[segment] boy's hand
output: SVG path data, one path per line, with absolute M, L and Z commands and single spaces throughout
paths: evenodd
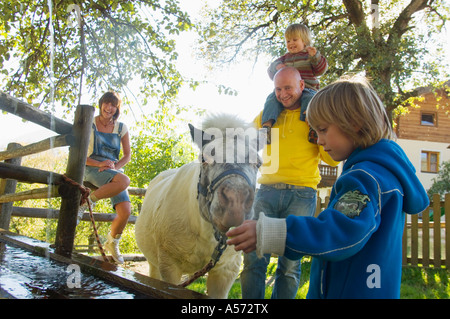
M 235 245 L 235 250 L 238 251 L 242 250 L 245 253 L 249 253 L 256 250 L 256 244 L 257 240 L 256 227 L 257 221 L 253 220 L 247 220 L 240 226 L 230 230 L 225 235 L 230 239 L 226 240 L 228 245 Z
M 315 47 L 307 47 L 306 49 L 309 55 L 312 56 L 316 55 L 317 51 Z

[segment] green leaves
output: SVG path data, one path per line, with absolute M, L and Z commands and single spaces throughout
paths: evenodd
M 442 200 L 445 194 L 450 192 L 450 161 L 446 161 L 441 164 L 438 175 L 437 177 L 433 179 L 433 184 L 427 192 L 430 199 L 432 198 L 433 194 L 440 194 L 442 198 Z
M 187 134 L 182 133 L 187 131 L 187 124 L 183 122 L 181 127 L 177 127 L 180 123 L 175 120 L 181 110 L 174 107 L 163 107 L 158 109 L 150 116 L 142 119 L 133 129 L 131 136 L 131 143 L 133 152 L 131 162 L 125 166 L 125 174 L 128 175 L 133 182 L 132 186 L 146 188 L 148 184 L 157 174 L 168 169 L 179 167 L 186 163 L 193 161 L 195 158 L 196 151 L 194 150 Z
M 448 19 L 450 7 L 442 1 L 419 0 L 393 1 L 380 2 L 379 26 L 372 26 L 370 2 L 362 2 L 358 0 L 306 1 L 224 0 L 219 8 L 204 12 L 205 21 L 198 27 L 202 39 L 198 49 L 213 65 L 218 62 L 228 62 L 256 57 L 265 53 L 277 57 L 285 53 L 284 31 L 289 24 L 302 22 L 309 26 L 313 34 L 314 46 L 328 59 L 329 65 L 328 71 L 320 79 L 322 87 L 345 74 L 362 73 L 371 79 L 373 85 L 383 100 L 389 111 L 393 110 L 400 102 L 408 98 L 417 83 L 422 86 L 435 84 L 449 78 L 448 61 L 443 60 L 443 55 L 435 54 L 434 47 L 443 45 L 445 40 L 436 41 L 437 34 Z
M 144 96 L 156 96 L 163 101 L 168 101 L 174 97 L 185 80 L 177 70 L 174 63 L 177 58 L 174 39 L 170 37 L 190 29 L 191 22 L 187 14 L 180 11 L 177 0 L 156 0 L 134 1 L 119 0 L 80 2 L 69 0 L 63 0 L 52 4 L 55 51 L 54 58 L 55 100 L 63 103 L 63 107 L 70 110 L 78 103 L 79 95 L 89 93 L 94 101 L 104 90 L 111 89 L 122 91 L 137 77 L 141 79 Z M 33 103 L 37 103 L 48 111 L 50 103 L 50 20 L 47 0 L 27 0 L 19 2 L 11 0 L 4 0 L 0 5 L 0 66 L 2 70 L 2 90 Z M 82 15 L 76 15 L 77 9 Z

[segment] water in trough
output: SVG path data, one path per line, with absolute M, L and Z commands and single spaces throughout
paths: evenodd
M 11 244 L 0 243 L 0 298 L 31 299 L 121 299 L 148 298 L 138 293 L 108 282 L 92 275 L 82 272 L 78 273 L 68 265 L 48 258 L 36 255 L 29 251 L 15 246 Z

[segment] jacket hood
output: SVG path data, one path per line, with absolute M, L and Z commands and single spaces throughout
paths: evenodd
M 400 146 L 392 140 L 383 140 L 365 149 L 357 148 L 350 156 L 347 160 L 344 166 L 344 170 L 347 169 L 360 162 L 372 162 L 381 166 L 392 173 L 398 180 L 402 186 L 403 190 L 403 211 L 409 214 L 416 214 L 421 212 L 427 208 L 429 204 L 429 199 L 423 186 L 415 174 L 416 170 Z

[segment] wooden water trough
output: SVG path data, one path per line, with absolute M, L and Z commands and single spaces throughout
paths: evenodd
M 116 287 L 120 295 L 124 295 L 128 298 L 169 299 L 203 299 L 208 297 L 199 293 L 174 285 L 154 279 L 121 267 L 114 264 L 80 254 L 75 253 L 69 258 L 56 254 L 49 244 L 30 238 L 18 235 L 2 229 L 0 229 L 0 256 L 7 254 L 3 251 L 16 247 L 28 251 L 34 255 L 33 261 L 35 262 L 37 257 L 43 260 L 37 259 L 38 265 L 32 266 L 28 268 L 42 273 L 43 262 L 48 260 L 60 266 L 62 272 L 65 272 L 69 266 L 78 265 L 80 273 L 75 275 L 79 275 L 81 280 L 85 277 L 95 282 L 90 286 L 94 287 L 91 296 L 85 292 L 76 293 L 83 298 L 95 298 L 98 293 L 99 281 L 106 281 L 108 286 Z M 39 292 L 47 299 L 57 298 L 62 299 L 69 298 L 64 291 L 68 291 L 68 282 L 72 273 L 62 274 L 62 278 L 61 282 L 55 284 L 55 275 L 52 271 L 49 275 L 52 282 L 51 289 L 47 287 L 47 291 Z M 19 286 L 22 285 L 22 289 L 34 290 L 35 296 L 38 286 L 44 290 L 45 285 L 38 282 L 33 285 L 25 280 L 16 279 L 15 285 Z M 8 298 L 18 298 L 13 291 L 8 291 L 8 285 L 2 282 L 6 276 L 0 276 L 0 296 Z M 16 271 L 14 269 L 8 270 L 8 263 L 0 265 L 0 275 L 3 271 L 8 273 Z M 24 278 L 33 277 L 32 271 L 25 271 L 27 272 L 19 275 Z M 72 293 L 77 292 L 77 289 L 83 289 L 85 285 L 70 287 Z M 104 298 L 108 298 L 107 294 L 96 297 Z M 112 298 L 118 298 L 117 291 Z M 0 260 L 5 260 L 4 257 Z
M 90 133 L 93 119 L 94 107 L 87 105 L 79 105 L 76 110 L 73 125 L 55 117 L 4 93 L 0 92 L 0 109 L 42 126 L 61 135 L 23 147 L 15 143 L 10 144 L 7 151 L 0 152 L 0 166 L 0 243 L 0 298 L 22 298 L 14 295 L 14 292 L 7 291 L 6 276 L 12 276 L 9 282 L 15 282 L 14 278 L 21 278 L 25 286 L 39 290 L 40 285 L 31 285 L 26 273 L 31 271 L 8 269 L 17 259 L 9 259 L 8 254 L 15 250 L 24 250 L 22 256 L 30 252 L 29 259 L 43 258 L 33 269 L 37 271 L 44 271 L 42 264 L 52 263 L 51 267 L 66 268 L 70 265 L 77 265 L 83 275 L 89 275 L 117 286 L 124 287 L 128 294 L 137 298 L 178 299 L 202 299 L 208 297 L 199 293 L 151 278 L 107 262 L 73 252 L 77 217 L 80 204 L 81 192 L 80 187 L 74 186 L 73 182 L 79 185 L 83 183 L 83 178 Z M 62 198 L 59 212 L 55 211 L 50 212 L 53 217 L 58 219 L 58 223 L 54 248 L 50 244 L 9 232 L 10 219 L 13 211 L 12 202 L 18 200 L 23 196 L 32 196 L 36 194 L 15 194 L 16 185 L 17 181 L 29 183 L 38 183 L 48 185 L 48 197 L 60 196 Z M 32 168 L 22 167 L 20 157 L 62 146 L 69 146 L 69 153 L 67 169 L 64 175 Z M 60 298 L 70 298 L 63 294 L 67 285 L 63 282 L 57 290 L 51 289 L 53 296 Z M 30 214 L 27 210 L 22 207 L 22 214 Z M 25 260 L 22 264 L 27 265 L 29 261 Z M 48 219 L 49 212 L 45 212 Z M 67 178 L 72 181 L 67 183 Z

